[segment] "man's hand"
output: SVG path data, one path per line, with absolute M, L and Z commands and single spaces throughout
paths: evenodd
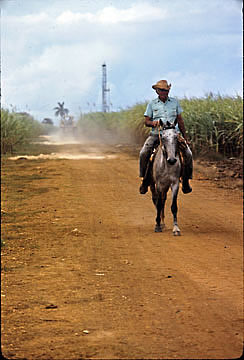
M 159 120 L 155 120 L 157 121 L 153 121 L 154 125 L 154 127 L 158 127 L 160 124 Z
M 158 120 L 154 121 L 150 120 L 152 119 L 147 116 L 145 116 L 145 124 L 147 127 L 151 127 L 154 128 L 158 126 L 159 125 L 159 121 Z

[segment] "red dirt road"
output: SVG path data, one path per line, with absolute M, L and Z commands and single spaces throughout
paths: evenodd
M 139 195 L 138 160 L 122 150 L 115 153 L 116 158 L 69 160 L 20 160 L 4 162 L 2 170 L 3 188 L 2 208 L 3 212 L 3 236 L 6 240 L 2 253 L 2 353 L 9 359 L 162 359 L 228 359 L 240 357 L 243 349 L 242 250 L 242 206 L 240 190 L 221 189 L 209 181 L 202 181 L 200 173 L 196 173 L 192 182 L 193 193 L 186 195 L 179 193 L 179 225 L 183 236 L 177 237 L 172 236 L 172 216 L 170 212 L 170 193 L 167 200 L 166 219 L 166 229 L 161 233 L 154 233 L 155 211 L 149 194 Z M 113 150 L 105 147 L 104 154 Z M 76 147 L 76 151 L 85 151 L 80 147 Z

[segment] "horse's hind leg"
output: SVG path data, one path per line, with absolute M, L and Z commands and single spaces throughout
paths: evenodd
M 161 219 L 161 215 L 163 207 L 162 194 L 163 193 L 158 193 L 157 196 L 157 200 L 156 205 L 157 213 L 155 229 L 155 232 L 162 232 Z
M 173 215 L 173 235 L 177 236 L 181 235 L 180 229 L 177 222 L 177 213 L 178 209 L 177 204 L 177 199 L 179 187 L 179 182 L 177 185 L 177 183 L 173 185 L 172 186 L 172 200 L 171 211 Z

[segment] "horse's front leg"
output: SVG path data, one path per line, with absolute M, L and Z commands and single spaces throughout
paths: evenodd
M 157 213 L 155 229 L 155 232 L 162 232 L 161 219 L 161 215 L 163 207 L 162 194 L 161 192 L 158 192 L 157 195 L 156 205 Z
M 150 185 L 150 189 L 152 194 L 152 200 L 155 206 L 156 207 L 157 207 L 157 203 L 158 195 L 155 185 L 156 184 L 152 181 Z
M 162 225 L 162 229 L 166 228 L 165 227 L 165 221 L 164 223 L 165 215 L 165 203 L 167 198 L 167 194 L 168 188 L 167 191 L 163 191 L 162 194 L 162 204 L 161 215 Z
M 172 200 L 171 211 L 173 215 L 173 235 L 178 236 L 180 236 L 181 235 L 179 225 L 178 227 L 177 218 L 177 213 L 178 209 L 177 204 L 177 199 L 179 187 L 179 182 L 173 184 L 171 188 L 172 192 Z

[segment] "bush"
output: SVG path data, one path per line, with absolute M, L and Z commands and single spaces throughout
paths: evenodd
M 40 123 L 33 118 L 33 117 L 26 113 L 18 113 L 10 112 L 4 109 L 1 109 L 1 150 L 3 154 L 9 153 L 13 153 L 18 146 L 28 143 L 32 139 L 38 136 L 42 133 L 42 127 Z

